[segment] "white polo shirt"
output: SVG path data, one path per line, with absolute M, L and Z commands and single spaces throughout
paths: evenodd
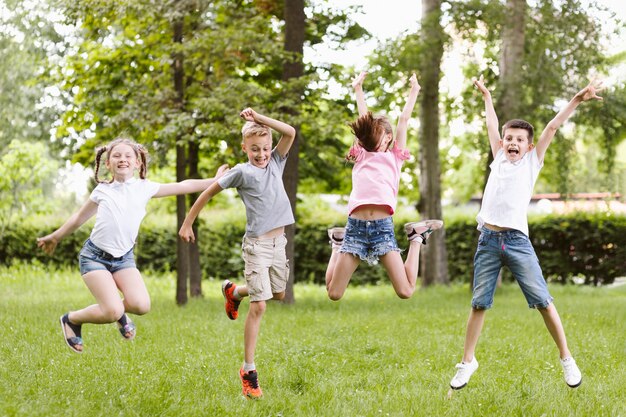
M 501 227 L 511 228 L 523 232 L 527 237 L 529 234 L 527 216 L 528 208 L 533 192 L 534 186 L 544 162 L 539 162 L 535 147 L 525 154 L 522 159 L 514 163 L 507 161 L 503 149 L 499 150 L 490 166 L 490 172 L 483 196 L 482 206 L 476 218 L 479 230 L 486 223 Z
M 132 249 L 136 240 L 141 222 L 145 216 L 147 203 L 159 190 L 160 184 L 145 180 L 132 178 L 125 182 L 99 183 L 90 195 L 90 199 L 98 205 L 95 224 L 89 239 L 99 248 L 115 257 L 120 257 Z

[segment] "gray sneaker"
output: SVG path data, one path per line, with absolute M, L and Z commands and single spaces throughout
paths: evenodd
M 330 240 L 329 243 L 334 247 L 338 247 L 342 245 L 345 234 L 345 227 L 332 227 L 334 228 L 329 228 L 327 232 Z
M 466 386 L 469 381 L 471 376 L 477 369 L 479 365 L 475 357 L 474 357 L 471 362 L 467 363 L 462 362 L 456 365 L 456 367 L 458 370 L 456 374 L 450 383 L 450 388 L 457 390 L 462 388 Z
M 578 387 L 582 382 L 582 376 L 580 371 L 573 357 L 562 359 L 560 361 L 562 365 L 564 374 L 564 378 L 566 383 L 569 387 L 574 388 Z
M 439 229 L 443 226 L 443 221 L 439 220 L 423 220 L 425 221 L 405 223 L 404 227 L 407 237 L 409 241 L 417 240 L 421 242 L 422 244 L 426 244 L 426 241 L 432 232 Z

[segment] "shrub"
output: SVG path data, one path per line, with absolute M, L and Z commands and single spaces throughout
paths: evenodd
M 576 279 L 595 285 L 612 283 L 615 278 L 626 274 L 626 216 L 607 213 L 576 213 L 568 215 L 533 217 L 529 220 L 530 235 L 546 278 L 554 282 L 567 283 Z M 243 263 L 241 258 L 240 247 L 245 227 L 245 215 L 240 212 L 235 215 L 218 212 L 206 212 L 199 223 L 198 239 L 204 276 L 213 279 L 242 279 Z M 45 264 L 66 265 L 77 265 L 77 255 L 90 230 L 86 225 L 61 241 L 54 255 L 49 257 L 36 247 L 36 237 L 50 233 L 56 226 L 23 224 L 8 229 L 0 241 L 0 263 L 11 264 L 14 259 L 37 260 Z M 323 213 L 319 215 L 307 215 L 297 222 L 295 242 L 296 281 L 323 284 L 330 251 L 326 231 L 328 227 L 345 223 L 345 216 Z M 142 226 L 135 250 L 138 267 L 142 270 L 167 271 L 176 270 L 176 226 L 172 217 L 167 219 L 151 219 Z M 468 216 L 454 216 L 445 223 L 450 279 L 454 282 L 470 282 L 473 274 L 473 258 L 479 233 L 474 219 Z M 352 282 L 372 284 L 387 280 L 384 269 L 380 266 L 371 267 L 362 262 Z M 401 249 L 407 246 L 402 226 L 406 220 L 400 212 L 395 219 L 397 237 Z M 505 274 L 505 279 L 511 279 L 510 274 Z

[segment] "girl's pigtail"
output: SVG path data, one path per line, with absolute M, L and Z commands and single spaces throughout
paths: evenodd
M 139 175 L 141 179 L 145 179 L 147 174 L 148 154 L 146 149 L 143 145 L 139 144 L 135 144 L 135 150 L 139 157 L 141 162 L 141 166 L 139 171 Z
M 96 151 L 95 168 L 95 179 L 96 183 L 100 183 L 99 176 L 99 172 L 101 157 L 104 152 L 106 152 L 107 148 L 106 146 L 101 146 L 103 147 L 99 147 Z

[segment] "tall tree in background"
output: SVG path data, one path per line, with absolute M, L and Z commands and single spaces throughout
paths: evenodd
M 441 76 L 440 69 L 444 46 L 444 34 L 440 21 L 442 13 L 441 8 L 441 0 L 422 0 L 421 34 L 423 46 L 420 64 L 420 84 L 422 88 L 420 95 L 420 152 L 419 156 L 420 174 L 420 200 L 418 206 L 419 211 L 423 218 L 442 219 L 441 192 L 441 171 L 439 157 L 439 129 L 440 125 L 439 102 L 439 83 Z M 427 286 L 436 283 L 448 283 L 447 253 L 445 245 L 445 226 L 441 231 L 433 234 L 429 239 L 428 245 L 424 246 L 421 253 L 421 273 L 423 280 L 423 285 Z
M 286 83 L 287 94 L 295 99 L 289 107 L 285 109 L 287 114 L 297 116 L 299 111 L 299 99 L 303 93 L 303 86 L 296 80 L 304 75 L 303 51 L 305 36 L 305 25 L 304 0 L 284 0 L 284 19 L 285 23 L 284 34 L 284 49 L 289 54 L 284 62 L 282 78 Z M 302 138 L 300 124 L 286 121 L 296 127 L 296 138 L 289 155 L 283 175 L 285 189 L 290 200 L 292 211 L 296 214 L 297 194 L 299 175 L 299 156 L 300 142 Z M 287 258 L 290 263 L 290 274 L 284 300 L 285 303 L 293 303 L 295 299 L 293 289 L 294 277 L 296 268 L 295 259 L 295 224 L 286 227 L 287 246 L 286 250 Z M 297 82 L 290 84 L 291 79 Z

